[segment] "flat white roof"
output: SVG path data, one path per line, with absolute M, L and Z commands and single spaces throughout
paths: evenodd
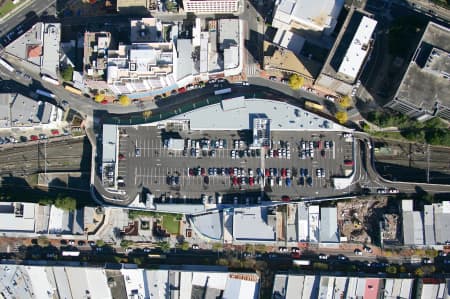
M 0 231 L 19 232 L 35 232 L 35 221 L 36 223 L 35 214 L 35 210 L 36 204 L 30 203 L 16 203 L 22 205 L 23 209 L 23 217 L 17 217 L 14 213 L 14 207 L 15 203 L 4 202 L 0 204 Z
M 233 236 L 235 240 L 240 241 L 262 241 L 271 242 L 276 240 L 276 236 L 275 227 L 270 225 L 267 220 L 267 216 L 268 209 L 261 207 L 248 207 L 244 208 L 235 208 L 233 216 Z
M 117 136 L 118 134 L 117 125 L 106 124 L 104 125 L 103 126 L 103 132 L 102 136 L 103 140 L 102 149 L 102 161 L 104 162 L 111 163 L 115 163 L 116 155 L 116 147 L 118 147 L 118 143 L 117 145 L 118 140 Z
M 54 295 L 54 288 L 50 283 L 47 276 L 47 270 L 51 268 L 36 266 L 26 266 L 26 270 L 32 282 L 32 286 L 34 295 L 33 298 L 42 299 L 47 299 L 51 297 L 50 295 Z
M 369 46 L 369 42 L 377 24 L 376 20 L 364 16 L 361 21 L 349 47 L 341 64 L 339 68 L 338 72 L 343 74 L 352 78 L 356 78 L 359 72 L 370 47 Z
M 266 99 L 244 99 L 244 106 L 241 100 L 229 99 L 227 102 L 227 107 L 243 106 L 240 109 L 224 110 L 221 103 L 214 104 L 200 108 L 172 117 L 171 120 L 189 120 L 191 130 L 247 130 L 251 129 L 251 118 L 257 115 L 263 115 L 271 120 L 271 131 L 348 131 L 350 130 L 325 118 L 303 109 L 284 102 Z M 238 101 L 236 104 L 228 101 Z
M 126 291 L 129 298 L 132 298 L 132 296 L 130 295 L 134 293 L 137 298 L 145 298 L 146 296 L 146 284 L 144 281 L 144 271 L 146 270 L 140 269 L 121 269 L 121 272 L 124 277 Z

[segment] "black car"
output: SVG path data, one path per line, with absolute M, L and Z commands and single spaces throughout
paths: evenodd
M 204 178 L 204 182 L 207 186 L 209 183 L 209 176 L 205 176 Z
M 85 241 L 81 240 L 80 240 L 77 242 L 78 246 L 84 246 L 85 245 Z
M 312 177 L 308 177 L 306 181 L 309 186 L 312 186 Z
M 299 180 L 299 185 L 304 186 L 305 182 L 304 177 L 300 177 Z

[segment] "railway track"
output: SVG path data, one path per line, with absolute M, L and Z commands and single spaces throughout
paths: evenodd
M 25 145 L 12 145 L 0 148 L 1 165 L 0 170 L 0 176 L 11 175 L 28 175 L 47 170 L 48 171 L 80 171 L 88 169 L 90 164 L 85 162 L 90 160 L 91 152 L 86 150 L 85 139 L 66 139 L 56 141 L 42 142 Z

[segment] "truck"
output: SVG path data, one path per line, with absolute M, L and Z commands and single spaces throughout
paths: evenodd
M 4 60 L 5 59 L 0 58 L 0 65 L 1 65 L 9 71 L 12 72 L 14 72 L 15 69 L 10 64 Z
M 216 95 L 220 95 L 224 94 L 231 93 L 231 88 L 224 88 L 226 89 L 215 90 L 214 93 Z
M 44 74 L 44 75 L 41 76 L 41 79 L 54 85 L 60 85 L 59 81 L 51 77 Z
M 307 266 L 311 265 L 311 261 L 310 260 L 294 259 L 293 261 L 293 265 L 296 266 Z
M 56 98 L 54 94 L 50 93 L 50 92 L 39 89 L 38 90 L 37 88 L 36 93 L 39 95 L 53 99 L 55 99 Z

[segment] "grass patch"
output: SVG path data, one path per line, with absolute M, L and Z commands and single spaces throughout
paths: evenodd
M 3 2 L 0 7 L 0 16 L 4 16 L 16 7 L 17 6 L 13 4 L 11 0 L 7 0 Z
M 179 222 L 176 217 L 177 216 L 171 215 L 164 215 L 163 218 L 162 225 L 165 230 L 170 234 L 178 234 L 179 232 Z
M 402 141 L 408 141 L 407 139 L 402 136 L 400 132 L 370 132 L 370 135 L 381 138 L 392 139 Z

